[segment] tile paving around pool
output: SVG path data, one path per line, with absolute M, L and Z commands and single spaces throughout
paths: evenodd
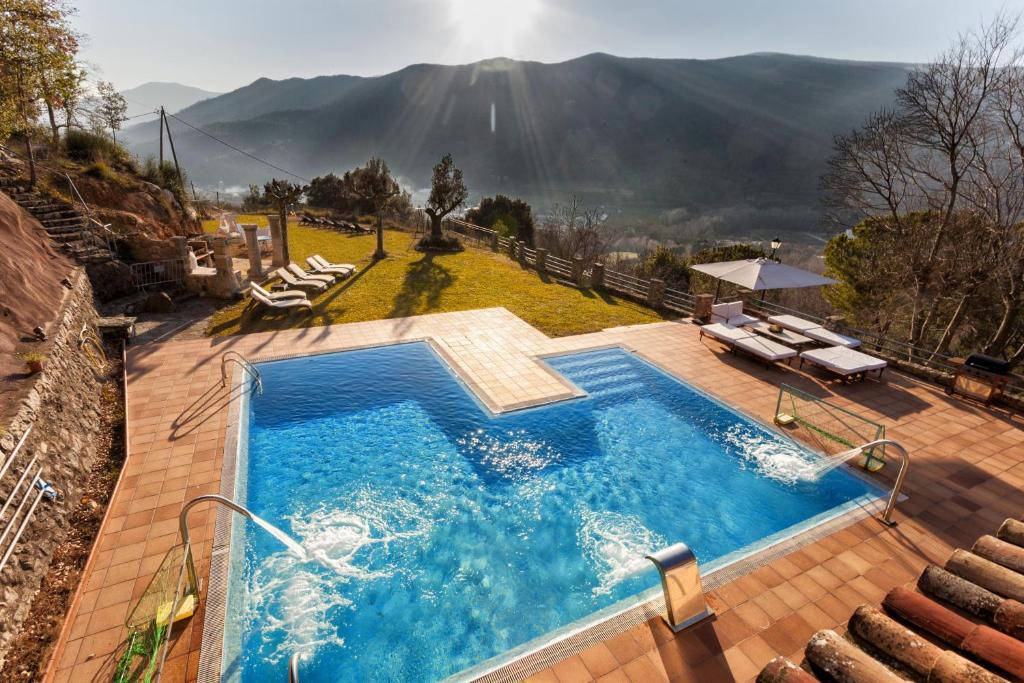
M 799 661 L 806 639 L 817 629 L 840 627 L 859 603 L 876 602 L 893 586 L 911 583 L 928 562 L 943 562 L 953 547 L 968 545 L 1006 518 L 1024 515 L 1024 418 L 945 396 L 941 389 L 897 372 L 887 372 L 884 380 L 843 386 L 814 373 L 788 368 L 767 368 L 731 354 L 712 340 L 698 340 L 698 328 L 688 321 L 654 323 L 552 340 L 502 308 L 139 346 L 128 352 L 128 459 L 46 673 L 49 681 L 110 680 L 118 647 L 127 633 L 123 622 L 170 547 L 177 542 L 177 518 L 184 500 L 219 490 L 230 395 L 221 386 L 220 354 L 233 349 L 252 359 L 334 351 L 412 340 L 429 340 L 483 403 L 496 412 L 568 398 L 576 391 L 536 357 L 618 344 L 767 423 L 771 421 L 780 382 L 818 394 L 886 425 L 888 435 L 910 448 L 912 462 L 905 491 L 911 497 L 898 506 L 894 529 L 869 517 L 802 547 L 708 593 L 717 617 L 676 637 L 654 618 L 537 671 L 529 672 L 536 681 L 747 681 L 778 653 Z M 202 606 L 190 621 L 175 629 L 163 681 L 192 681 L 197 677 L 204 613 Z M 188 519 L 200 576 L 208 574 L 215 515 L 200 505 Z

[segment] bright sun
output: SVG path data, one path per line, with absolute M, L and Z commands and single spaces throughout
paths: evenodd
M 541 6 L 540 0 L 449 0 L 452 22 L 457 29 L 458 37 L 463 43 L 482 47 L 488 45 L 508 56 L 517 48 L 518 39 L 528 30 L 533 27 Z

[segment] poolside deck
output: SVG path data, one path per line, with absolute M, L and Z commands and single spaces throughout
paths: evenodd
M 861 602 L 877 603 L 890 587 L 912 582 L 928 562 L 943 563 L 950 550 L 994 529 L 1005 517 L 1019 517 L 1024 509 L 1024 419 L 948 397 L 939 388 L 888 370 L 883 381 L 842 386 L 810 370 L 768 368 L 728 353 L 714 341 L 698 339 L 698 328 L 688 322 L 664 322 L 551 340 L 504 309 L 487 309 L 335 326 L 138 346 L 128 354 L 128 400 L 129 452 L 125 468 L 50 665 L 46 680 L 69 681 L 109 680 L 118 647 L 125 635 L 124 620 L 177 536 L 177 516 L 185 499 L 219 490 L 230 394 L 220 387 L 220 353 L 233 349 L 252 359 L 331 351 L 428 338 L 488 406 L 500 411 L 567 397 L 572 389 L 534 360 L 538 355 L 622 344 L 668 371 L 769 423 L 780 382 L 824 396 L 886 425 L 889 436 L 909 447 L 913 460 L 905 491 L 911 498 L 898 506 L 894 529 L 868 518 L 805 546 L 709 593 L 717 617 L 676 637 L 656 618 L 531 674 L 538 681 L 748 681 L 777 653 L 799 660 L 807 638 L 818 629 L 838 627 Z M 164 681 L 191 681 L 197 679 L 204 614 L 202 607 L 188 624 L 176 630 Z M 189 517 L 199 573 L 205 576 L 209 567 L 215 515 L 200 507 Z

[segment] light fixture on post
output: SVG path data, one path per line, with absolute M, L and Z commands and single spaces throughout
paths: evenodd
M 777 251 L 781 247 L 782 243 L 781 239 L 778 237 L 774 237 L 770 243 L 770 246 L 772 250 L 771 254 L 769 258 L 775 261 Z

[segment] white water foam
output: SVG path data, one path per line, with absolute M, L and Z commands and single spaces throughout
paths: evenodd
M 775 439 L 766 439 L 763 435 L 737 424 L 729 429 L 724 434 L 726 442 L 738 449 L 744 462 L 754 468 L 760 475 L 788 484 L 818 480 L 822 473 L 820 458 L 814 458 L 800 447 Z
M 358 513 L 343 509 L 320 508 L 310 513 L 290 517 L 291 528 L 311 562 L 300 561 L 291 550 L 278 552 L 266 558 L 254 571 L 249 587 L 248 618 L 263 625 L 261 632 L 267 660 L 275 664 L 297 652 L 309 657 L 326 645 L 342 646 L 344 642 L 333 623 L 332 612 L 352 605 L 352 600 L 345 596 L 346 590 L 353 590 L 360 583 L 390 576 L 391 570 L 372 570 L 356 563 L 356 555 L 364 548 L 379 545 L 385 548 L 394 541 L 424 534 L 429 523 L 416 506 L 405 501 L 390 500 L 367 489 L 356 495 L 351 505 Z
M 607 511 L 594 511 L 587 508 L 580 508 L 581 525 L 578 531 L 578 541 L 585 555 L 594 566 L 600 578 L 600 584 L 592 590 L 594 595 L 609 594 L 616 585 L 638 573 L 653 566 L 644 555 L 667 545 L 665 538 L 645 527 L 638 517 Z

